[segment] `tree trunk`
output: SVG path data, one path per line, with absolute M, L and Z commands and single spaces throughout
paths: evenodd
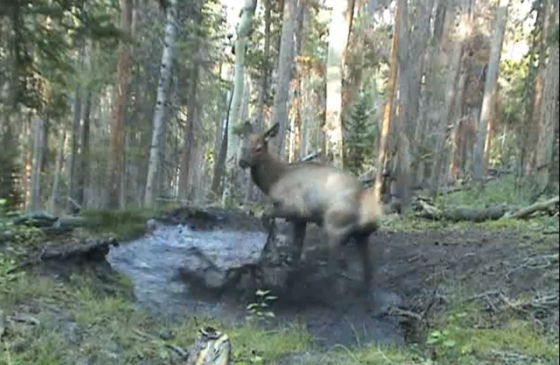
M 50 205 L 49 209 L 53 214 L 57 214 L 60 201 L 60 180 L 62 168 L 64 157 L 64 149 L 66 142 L 67 135 L 66 128 L 60 128 L 59 136 L 59 140 L 57 146 L 56 158 L 55 165 L 55 170 L 53 176 L 53 181 L 51 197 Z
M 345 15 L 348 8 L 348 0 L 331 0 L 327 3 L 332 10 L 332 17 L 329 29 L 329 33 L 327 61 L 327 74 L 326 81 L 327 85 L 326 118 L 325 132 L 326 142 L 326 155 L 334 166 L 343 167 L 343 153 L 342 102 L 342 86 L 344 74 L 343 69 L 343 55 L 347 48 L 349 33 L 349 20 Z
M 518 163 L 518 179 L 524 176 L 529 176 L 533 167 L 532 160 L 534 156 L 533 152 L 536 148 L 536 144 L 538 139 L 538 130 L 534 118 L 539 111 L 535 111 L 535 101 L 541 97 L 537 95 L 541 86 L 539 83 L 539 71 L 542 67 L 543 63 L 540 59 L 543 55 L 544 44 L 545 42 L 544 35 L 546 19 L 546 8 L 547 0 L 535 0 L 532 7 L 537 9 L 534 28 L 532 31 L 532 37 L 528 56 L 529 62 L 524 93 L 524 100 L 525 104 L 523 120 L 520 135 L 518 139 L 519 156 Z
M 525 176 L 533 176 L 536 172 L 536 156 L 538 147 L 537 143 L 539 139 L 539 129 L 543 96 L 543 91 L 545 82 L 546 62 L 545 62 L 548 45 L 548 41 L 547 36 L 549 28 L 549 8 L 551 8 L 548 0 L 543 0 L 539 2 L 541 7 L 539 10 L 541 20 L 539 25 L 540 31 L 537 37 L 537 44 L 534 45 L 538 47 L 538 66 L 535 71 L 536 72 L 533 89 L 532 100 L 526 101 L 532 105 L 529 109 L 531 114 L 527 114 L 528 130 L 527 151 L 525 169 Z
M 82 99 L 83 89 L 79 81 L 78 81 L 75 88 L 74 95 L 73 116 L 71 140 L 71 145 L 70 160 L 68 172 L 68 198 L 76 200 L 78 187 L 78 181 L 80 173 L 81 162 L 80 149 L 80 136 L 81 132 L 80 128 L 80 124 L 82 116 Z M 86 44 L 82 39 L 79 51 L 79 58 L 77 64 L 77 69 L 83 72 L 86 53 Z M 68 207 L 72 207 L 71 203 Z
M 497 17 L 494 36 L 492 41 L 491 52 L 485 84 L 484 96 L 478 129 L 477 138 L 474 155 L 474 177 L 475 181 L 481 181 L 485 174 L 484 167 L 484 149 L 486 138 L 489 118 L 490 118 L 493 105 L 492 98 L 496 91 L 499 72 L 499 68 L 508 13 L 509 0 L 500 0 L 499 6 L 497 12 Z
M 384 170 L 387 158 L 388 141 L 391 131 L 391 122 L 394 102 L 397 85 L 398 69 L 398 53 L 400 41 L 401 19 L 401 7 L 397 6 L 395 14 L 395 20 L 392 44 L 390 58 L 390 72 L 387 86 L 386 97 L 379 139 L 379 146 L 376 166 L 377 170 L 374 188 L 374 193 L 378 202 L 381 203 L 383 198 L 382 195 L 384 179 Z
M 292 123 L 290 136 L 289 157 L 289 161 L 292 162 L 298 160 L 301 153 L 302 127 L 302 116 L 301 112 L 302 106 L 302 80 L 303 76 L 301 59 L 303 50 L 303 34 L 305 7 L 303 1 L 300 0 L 298 8 L 298 14 L 296 22 L 297 26 L 295 34 L 296 43 L 295 50 L 296 57 L 295 66 L 296 74 L 292 81 L 292 86 L 293 98 L 291 104 L 291 116 Z
M 434 20 L 434 29 L 431 37 L 430 44 L 426 51 L 425 58 L 425 67 L 424 71 L 426 79 L 426 85 L 421 95 L 419 119 L 414 131 L 415 154 L 416 160 L 413 166 L 413 186 L 421 185 L 425 180 L 424 171 L 425 162 L 423 156 L 427 149 L 425 145 L 426 138 L 429 122 L 428 114 L 433 106 L 434 100 L 435 88 L 439 84 L 438 79 L 437 56 L 441 51 L 441 45 L 447 14 L 448 5 L 446 1 L 440 0 L 436 8 L 436 14 Z
M 28 211 L 36 211 L 40 209 L 41 203 L 40 187 L 41 183 L 40 178 L 41 167 L 44 155 L 44 142 L 45 138 L 44 133 L 44 120 L 38 117 L 35 121 L 33 131 L 33 151 L 31 179 L 29 206 L 28 207 Z
M 154 189 L 158 172 L 160 168 L 160 153 L 161 133 L 164 128 L 167 93 L 172 73 L 172 69 L 175 37 L 176 31 L 175 22 L 176 24 L 177 0 L 169 0 L 167 5 L 166 14 L 166 23 L 164 41 L 164 47 L 161 60 L 160 71 L 160 75 L 157 92 L 157 97 L 152 124 L 153 129 L 148 168 L 144 198 L 144 205 L 149 207 L 153 205 L 154 201 Z
M 222 181 L 224 174 L 226 158 L 227 154 L 228 142 L 229 118 L 233 99 L 233 94 L 229 91 L 225 93 L 223 107 L 224 118 L 220 123 L 217 133 L 216 144 L 217 150 L 216 148 L 217 153 L 215 156 L 211 189 L 215 199 L 222 196 Z
M 198 104 L 197 99 L 199 80 L 200 66 L 196 60 L 192 66 L 191 75 L 189 79 L 189 98 L 187 102 L 187 118 L 182 151 L 181 156 L 179 180 L 179 198 L 182 200 L 186 200 L 191 194 L 192 187 L 189 182 L 192 177 L 194 166 L 192 166 L 193 159 L 196 146 L 196 125 L 198 118 Z
M 451 59 L 448 66 L 446 86 L 445 110 L 440 117 L 437 129 L 437 137 L 432 164 L 430 187 L 430 192 L 431 196 L 435 196 L 439 189 L 441 177 L 446 156 L 445 149 L 448 133 L 448 121 L 452 118 L 455 102 L 457 89 L 457 85 L 460 74 L 463 36 L 462 29 L 466 29 L 466 23 L 468 19 L 466 12 L 466 7 L 463 3 L 458 9 L 457 16 L 460 20 L 453 31 L 454 39 L 450 40 L 453 44 Z M 463 0 L 467 2 L 470 0 Z
M 401 212 L 407 210 L 409 206 L 411 189 L 410 183 L 411 165 L 411 159 L 410 142 L 407 127 L 412 124 L 407 118 L 411 118 L 410 111 L 410 105 L 411 101 L 414 96 L 410 95 L 410 78 L 412 73 L 408 69 L 412 67 L 412 61 L 410 57 L 408 39 L 408 0 L 398 0 L 397 6 L 400 10 L 399 14 L 400 18 L 399 24 L 400 28 L 397 34 L 405 36 L 400 37 L 397 61 L 398 62 L 399 100 L 399 112 L 395 122 L 396 141 L 397 163 L 397 172 L 396 176 L 397 182 L 395 195 L 401 202 Z
M 272 124 L 279 123 L 280 127 L 278 135 L 273 142 L 271 148 L 271 152 L 277 154 L 281 159 L 285 159 L 285 154 L 286 134 L 288 122 L 288 106 L 294 59 L 294 38 L 296 26 L 296 20 L 298 12 L 298 0 L 285 0 L 284 4 L 282 30 L 280 49 L 278 63 L 278 75 L 274 100 L 274 106 L 272 120 Z
M 549 188 L 551 181 L 550 177 L 553 166 L 554 141 L 556 136 L 555 129 L 558 128 L 558 111 L 557 106 L 559 95 L 559 69 L 560 65 L 559 58 L 559 48 L 558 43 L 554 42 L 551 46 L 549 61 L 546 67 L 545 80 L 539 127 L 538 141 L 536 155 L 536 163 L 535 190 L 536 194 L 540 194 Z M 558 24 L 558 6 L 555 10 L 554 20 L 556 27 Z
M 265 0 L 264 5 L 265 9 L 264 22 L 265 29 L 264 30 L 264 51 L 262 69 L 261 88 L 259 93 L 259 97 L 257 111 L 256 123 L 259 130 L 263 129 L 265 117 L 265 108 L 267 104 L 268 96 L 269 80 L 271 69 L 270 65 L 271 37 L 271 26 L 272 22 L 271 19 L 272 11 L 271 0 Z
M 257 4 L 257 0 L 245 0 L 237 30 L 237 38 L 235 44 L 235 52 L 236 60 L 235 65 L 234 88 L 232 99 L 231 111 L 229 115 L 227 131 L 228 135 L 226 165 L 227 163 L 226 181 L 222 196 L 222 204 L 227 205 L 233 195 L 235 186 L 234 179 L 235 172 L 237 165 L 235 156 L 237 151 L 238 143 L 238 137 L 235 133 L 235 126 L 239 123 L 245 78 L 245 59 L 247 46 L 252 25 L 252 20 Z
M 124 144 L 125 138 L 124 123 L 126 102 L 131 71 L 131 46 L 124 41 L 120 41 L 119 48 L 118 71 L 116 93 L 111 113 L 111 122 L 109 148 L 108 176 L 109 176 L 108 192 L 105 206 L 110 209 L 117 209 L 121 207 L 122 199 L 122 187 L 124 171 Z M 121 16 L 121 27 L 125 34 L 131 36 L 132 24 L 133 0 L 121 0 L 122 15 Z

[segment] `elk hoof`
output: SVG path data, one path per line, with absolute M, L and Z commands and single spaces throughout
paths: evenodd
M 268 217 L 270 216 L 263 215 L 261 218 L 262 223 L 266 230 L 271 231 L 275 228 L 275 219 L 272 217 Z

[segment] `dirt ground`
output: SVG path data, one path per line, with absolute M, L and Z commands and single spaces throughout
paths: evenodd
M 371 237 L 371 243 L 376 266 L 375 285 L 369 303 L 375 307 L 374 314 L 363 307 L 359 289 L 361 274 L 360 260 L 353 245 L 345 246 L 342 251 L 346 258 L 348 270 L 338 278 L 326 277 L 322 271 L 328 257 L 323 244 L 326 238 L 318 227 L 310 225 L 307 232 L 303 266 L 296 275 L 296 283 L 287 296 L 279 299 L 278 307 L 274 307 L 277 317 L 276 323 L 299 321 L 314 335 L 318 344 L 328 347 L 338 344 L 349 346 L 367 343 L 388 344 L 399 344 L 424 340 L 432 321 L 458 303 L 478 302 L 496 322 L 503 313 L 532 321 L 537 321 L 545 328 L 558 328 L 558 236 L 523 234 L 518 230 L 490 230 L 474 225 L 468 229 L 438 229 L 407 231 L 394 231 L 382 229 Z M 212 215 L 220 218 L 204 220 L 204 225 L 187 217 L 194 229 L 229 229 L 262 230 L 262 226 L 256 218 L 241 213 L 223 214 L 216 211 Z M 168 223 L 178 223 L 180 214 L 178 210 L 174 215 L 176 219 Z M 279 224 L 281 231 L 286 229 L 285 225 Z

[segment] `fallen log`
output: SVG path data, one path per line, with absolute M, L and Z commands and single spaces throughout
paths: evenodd
M 527 218 L 537 211 L 541 211 L 546 210 L 554 206 L 559 204 L 559 196 L 557 196 L 544 202 L 538 202 L 534 204 L 519 210 L 510 215 L 505 216 L 508 218 L 523 219 Z
M 416 215 L 422 218 L 434 220 L 439 220 L 455 222 L 465 221 L 480 222 L 510 218 L 515 219 L 526 219 L 536 212 L 547 210 L 559 203 L 559 197 L 556 197 L 543 202 L 539 202 L 524 208 L 513 211 L 514 210 L 506 205 L 499 205 L 481 208 L 467 206 L 445 207 L 435 207 L 432 203 L 425 199 L 417 199 L 416 202 L 417 211 Z
M 84 257 L 94 259 L 102 255 L 103 258 L 109 251 L 111 246 L 117 246 L 118 242 L 115 238 L 111 237 L 110 238 L 94 239 L 86 239 L 83 241 L 77 243 L 58 246 L 54 246 L 45 248 L 39 257 L 39 261 L 54 260 L 66 260 L 78 257 Z
M 461 206 L 445 208 L 438 208 L 425 201 L 418 201 L 422 208 L 422 209 L 417 215 L 423 218 L 435 220 L 441 220 L 455 222 L 465 221 L 478 222 L 501 219 L 509 209 L 505 206 L 495 206 L 484 208 L 477 208 L 466 206 Z

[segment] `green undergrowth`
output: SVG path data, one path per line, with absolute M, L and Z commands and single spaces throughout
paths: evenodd
M 383 229 L 410 231 L 435 230 L 465 230 L 470 229 L 500 231 L 517 231 L 529 235 L 538 235 L 542 233 L 558 232 L 559 228 L 559 218 L 543 215 L 538 215 L 529 219 L 522 219 L 504 218 L 477 223 L 468 221 L 462 222 L 457 222 L 419 218 L 410 213 L 398 219 L 393 219 L 389 217 L 384 217 Z M 482 188 L 475 188 L 462 190 L 452 193 L 438 196 L 433 203 L 440 209 L 448 207 L 460 207 L 483 208 L 492 206 L 505 205 L 513 211 L 531 205 L 531 192 L 526 189 L 516 187 L 515 176 L 506 176 L 500 179 L 486 183 Z
M 177 321 L 154 317 L 138 309 L 127 298 L 107 294 L 96 289 L 95 283 L 82 276 L 74 276 L 69 283 L 61 283 L 49 278 L 28 276 L 15 277 L 9 283 L 0 282 L 0 307 L 4 315 L 30 319 L 27 321 L 9 322 L 0 351 L 0 365 L 124 364 L 152 365 L 180 363 L 176 355 L 167 345 L 174 345 L 185 349 L 193 343 L 200 327 L 212 326 L 229 335 L 233 347 L 234 365 L 264 364 L 275 365 L 377 365 L 399 364 L 404 365 L 471 365 L 504 363 L 508 359 L 525 359 L 519 364 L 543 364 L 550 365 L 558 363 L 558 342 L 549 341 L 528 323 L 513 319 L 498 326 L 490 326 L 482 313 L 474 306 L 456 306 L 436 319 L 423 344 L 404 348 L 369 346 L 358 348 L 334 347 L 327 351 L 315 349 L 311 337 L 301 325 L 287 323 L 282 329 L 266 330 L 251 321 L 236 326 L 214 319 L 186 317 Z
M 147 220 L 153 217 L 158 213 L 154 210 L 137 208 L 135 209 L 130 208 L 122 210 L 91 210 L 85 211 L 81 214 L 87 219 L 87 229 L 96 235 L 100 233 L 107 233 L 115 235 L 120 241 L 128 241 L 142 236 L 146 230 L 146 224 Z
M 453 193 L 438 196 L 435 202 L 438 205 L 459 205 L 483 207 L 487 205 L 493 205 L 504 204 L 521 207 L 531 204 L 531 191 L 526 188 L 516 186 L 515 176 L 505 176 L 501 178 L 484 184 L 482 188 L 476 188 L 460 190 Z

